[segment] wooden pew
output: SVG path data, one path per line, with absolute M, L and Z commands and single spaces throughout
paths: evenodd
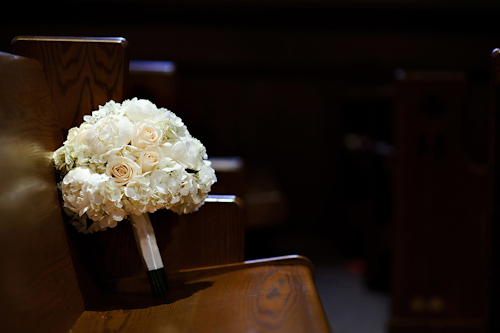
M 242 262 L 243 224 L 240 204 L 235 197 L 212 197 L 199 212 L 181 217 L 176 221 L 158 221 L 171 217 L 154 214 L 153 222 L 173 289 L 164 298 L 151 298 L 148 283 L 143 270 L 139 271 L 131 240 L 127 238 L 127 223 L 121 224 L 121 228 L 101 233 L 94 239 L 83 241 L 63 220 L 57 191 L 55 175 L 50 155 L 60 145 L 61 133 L 50 90 L 39 61 L 0 52 L 0 145 L 5 159 L 0 165 L 3 185 L 0 189 L 0 231 L 2 274 L 0 289 L 0 317 L 3 332 L 102 332 L 185 331 L 239 331 L 328 332 L 329 326 L 314 284 L 314 267 L 306 258 L 295 256 Z M 102 265 L 109 261 L 99 261 L 99 256 L 112 258 L 112 262 L 130 263 L 103 272 Z M 112 233 L 125 235 L 122 243 L 109 244 Z
M 57 114 L 60 120 L 63 138 L 69 128 L 80 125 L 84 115 L 88 114 L 111 99 L 120 102 L 128 97 L 129 66 L 128 42 L 123 38 L 61 37 L 31 36 L 19 36 L 13 39 L 13 53 L 38 60 L 42 65 L 51 92 Z M 116 252 L 128 247 L 134 240 L 129 228 L 118 227 L 114 233 L 106 233 L 85 237 L 70 231 L 73 242 L 87 268 L 100 282 L 133 275 L 143 269 L 134 249 L 122 257 L 123 261 L 117 260 Z M 165 264 L 177 268 L 189 268 L 239 262 L 243 260 L 243 235 L 241 230 L 231 233 L 221 234 L 219 229 L 218 236 L 220 247 L 211 247 L 214 253 L 205 253 L 204 258 L 211 258 L 203 261 L 199 255 L 183 256 L 181 261 L 171 260 Z M 152 217 L 153 223 L 161 216 L 163 220 L 168 219 L 172 225 L 198 225 L 213 216 L 212 205 L 193 219 L 191 215 L 180 217 L 168 212 L 162 212 Z M 230 240 L 232 253 L 225 251 L 223 245 L 227 242 L 225 237 L 234 237 Z M 190 253 L 191 248 L 185 245 L 177 250 L 182 253 Z M 236 226 L 241 218 L 235 210 Z M 160 237 L 160 241 L 166 245 L 167 238 Z M 203 230 L 204 234 L 211 231 L 199 228 L 194 231 Z M 233 206 L 237 206 L 237 199 L 233 197 Z M 227 202 L 227 200 L 216 200 L 211 197 L 211 201 Z M 166 236 L 172 237 L 167 230 L 163 230 Z
M 282 226 L 287 223 L 288 213 L 288 204 L 286 199 L 272 175 L 262 172 L 255 172 L 247 167 L 247 162 L 240 156 L 209 156 L 213 166 L 217 173 L 218 181 L 212 188 L 212 193 L 219 194 L 231 193 L 235 194 L 243 199 L 247 208 L 245 212 L 245 224 L 247 230 L 256 230 Z M 186 91 L 185 86 L 194 84 L 188 80 L 190 76 L 183 71 L 183 67 L 169 62 L 155 61 L 141 61 L 131 60 L 128 74 L 130 85 L 128 92 L 129 98 L 136 97 L 149 99 L 155 103 L 169 108 L 174 105 L 178 105 L 178 94 L 182 95 Z M 177 114 L 183 119 L 192 120 L 188 123 L 206 132 L 204 121 L 192 121 L 207 118 L 207 114 L 217 117 L 216 107 L 208 105 L 206 100 L 192 102 L 179 106 Z M 231 126 L 232 119 L 227 118 L 221 126 Z
M 147 99 L 159 106 L 172 110 L 177 110 L 176 104 L 177 84 L 177 67 L 174 62 L 166 61 L 134 60 L 129 61 L 128 85 L 126 93 L 128 97 L 137 97 Z
M 486 327 L 487 302 L 486 290 L 487 263 L 486 258 L 488 238 L 486 230 L 489 217 L 487 157 L 476 153 L 487 151 L 487 139 L 480 137 L 487 129 L 487 112 L 481 113 L 480 104 L 468 106 L 467 99 L 471 92 L 465 74 L 453 72 L 408 72 L 396 80 L 395 103 L 395 145 L 396 159 L 394 181 L 394 203 L 392 255 L 391 297 L 392 306 L 389 332 L 483 332 Z M 476 120 L 484 121 L 482 132 L 475 128 L 468 140 L 467 132 Z
M 49 332 L 67 332 L 84 311 L 84 304 L 72 263 L 64 228 L 52 164 L 49 153 L 60 143 L 61 137 L 59 123 L 53 112 L 51 94 L 45 81 L 41 66 L 36 61 L 1 53 L 0 58 L 0 146 L 5 159 L 0 165 L 2 185 L 1 189 L 0 212 L 1 216 L 0 231 L 2 274 L 0 296 L 2 330 L 6 332 L 26 332 L 30 331 Z
M 125 99 L 128 80 L 128 69 L 129 65 L 128 52 L 128 42 L 123 38 L 58 37 L 28 36 L 18 36 L 12 40 L 13 53 L 29 58 L 37 59 L 42 65 L 54 102 L 54 107 L 59 118 L 64 138 L 69 128 L 80 125 L 84 116 L 110 100 L 121 101 Z

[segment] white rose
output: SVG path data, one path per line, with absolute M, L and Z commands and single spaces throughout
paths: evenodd
M 116 148 L 121 148 L 131 142 L 133 131 L 133 124 L 125 117 L 113 115 L 110 115 L 98 121 L 88 129 L 85 139 L 90 153 L 94 155 L 99 155 Z
M 106 169 L 106 174 L 114 180 L 117 184 L 121 185 L 125 185 L 137 175 L 141 172 L 140 166 L 132 160 L 128 158 L 114 155 L 111 155 L 108 160 L 108 163 Z
M 87 180 L 91 177 L 92 173 L 90 169 L 83 167 L 78 167 L 68 172 L 63 179 L 61 186 L 61 189 L 65 207 L 76 213 L 81 217 L 88 210 L 91 200 L 89 192 L 85 190 Z
M 162 130 L 160 128 L 150 121 L 146 120 L 139 123 L 135 125 L 134 130 L 134 134 L 132 138 L 132 145 L 139 148 L 146 148 L 147 146 L 154 145 L 158 143 L 162 140 L 163 134 Z
M 86 145 L 86 136 L 87 132 L 92 126 L 91 124 L 85 123 L 78 127 L 74 127 L 72 128 L 68 131 L 67 140 L 63 143 L 75 146 Z
M 159 111 L 155 104 L 147 100 L 134 98 L 135 99 L 124 101 L 122 104 L 122 109 L 127 117 L 133 121 L 140 121 L 145 119 L 149 119 L 156 120 L 160 115 Z
M 142 170 L 142 174 L 153 170 L 163 158 L 163 154 L 161 149 L 156 146 L 152 146 L 154 147 L 150 147 L 146 148 L 143 152 L 142 151 L 139 157 L 138 163 Z
M 202 163 L 202 159 L 194 153 L 195 152 L 190 151 L 190 142 L 185 142 L 179 141 L 173 144 L 169 143 L 162 146 L 162 149 L 165 156 L 169 157 L 191 169 L 196 170 L 200 167 L 200 163 Z

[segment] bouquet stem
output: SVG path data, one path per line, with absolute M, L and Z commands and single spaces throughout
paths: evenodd
M 168 279 L 165 271 L 164 268 L 160 268 L 160 269 L 149 271 L 147 273 L 151 288 L 154 297 L 158 297 L 165 294 L 169 291 L 170 288 Z
M 170 289 L 168 279 L 165 272 L 161 256 L 157 244 L 153 228 L 148 213 L 138 215 L 130 215 L 130 221 L 133 228 L 135 239 L 144 265 L 146 269 L 152 292 L 154 297 L 158 297 L 164 295 Z

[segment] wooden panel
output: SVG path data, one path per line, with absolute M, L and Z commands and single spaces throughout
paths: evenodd
M 472 112 L 479 117 L 477 110 L 465 110 L 466 79 L 461 73 L 409 73 L 396 83 L 395 108 L 395 128 L 396 158 L 394 200 L 392 297 L 391 332 L 426 332 L 438 321 L 450 330 L 473 332 L 484 327 L 487 308 L 486 295 L 486 256 L 488 209 L 488 188 L 487 165 L 475 162 L 464 153 L 463 130 L 469 125 L 463 121 L 465 112 Z M 465 323 L 461 329 L 455 323 Z
M 156 304 L 146 304 L 140 308 L 132 311 L 123 306 L 108 311 L 86 311 L 72 329 L 72 332 L 109 332 L 120 328 L 120 332 L 194 332 L 198 331 L 209 332 L 329 332 L 329 326 L 313 281 L 313 273 L 310 262 L 297 256 L 284 259 L 252 262 L 180 272 L 172 278 L 175 288 L 161 300 L 156 300 Z M 141 293 L 136 282 L 135 292 L 131 291 L 128 297 L 140 299 Z
M 228 264 L 242 261 L 244 253 L 244 232 L 243 209 L 241 202 L 233 196 L 211 196 L 204 205 L 196 212 L 184 215 L 178 215 L 167 210 L 161 210 L 150 215 L 166 272 L 192 268 Z M 139 255 L 131 227 L 128 221 L 122 221 L 113 229 L 88 235 L 79 234 L 75 231 L 71 231 L 73 241 L 84 264 L 91 273 L 94 279 L 98 283 L 134 276 L 145 276 L 146 273 Z
M 69 251 L 57 192 L 55 174 L 50 153 L 57 148 L 61 139 L 60 130 L 53 108 L 50 92 L 44 77 L 42 68 L 37 61 L 7 54 L 0 52 L 0 151 L 3 159 L 0 165 L 0 242 L 1 246 L 0 257 L 1 268 L 0 291 L 0 319 L 2 332 L 66 332 L 81 314 L 84 306 L 79 290 Z
M 64 133 L 70 128 L 81 124 L 84 115 L 89 114 L 111 99 L 120 102 L 125 98 L 128 67 L 128 49 L 126 40 L 122 38 L 40 37 L 20 36 L 13 39 L 13 53 L 26 57 L 39 60 L 42 65 L 53 96 L 55 108 L 60 120 Z

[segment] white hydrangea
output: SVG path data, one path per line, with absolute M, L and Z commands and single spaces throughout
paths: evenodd
M 60 186 L 64 203 L 63 208 L 71 218 L 70 222 L 81 232 L 88 233 L 104 230 L 127 218 L 132 214 L 152 213 L 159 209 L 169 209 L 179 214 L 185 214 L 196 210 L 202 205 L 216 179 L 214 171 L 207 159 L 206 150 L 202 143 L 191 135 L 180 118 L 166 108 L 157 108 L 151 101 L 134 99 L 118 103 L 111 101 L 85 117 L 81 126 L 70 129 L 66 140 L 63 145 L 53 153 L 54 164 L 61 177 Z

